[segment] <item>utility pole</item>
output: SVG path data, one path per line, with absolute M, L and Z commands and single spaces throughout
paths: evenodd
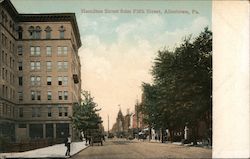
M 108 116 L 108 137 L 109 135 L 109 114 Z

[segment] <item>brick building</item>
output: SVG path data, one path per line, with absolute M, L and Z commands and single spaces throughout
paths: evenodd
M 42 138 L 55 138 L 53 139 L 63 138 L 68 134 L 73 134 L 73 130 L 70 119 L 72 112 L 72 108 L 75 104 L 80 102 L 81 83 L 80 60 L 78 54 L 78 50 L 81 45 L 80 35 L 74 13 L 33 14 L 19 14 L 9 0 L 3 0 L 0 4 L 0 90 L 0 136 L 4 136 L 14 141 L 18 141 Z

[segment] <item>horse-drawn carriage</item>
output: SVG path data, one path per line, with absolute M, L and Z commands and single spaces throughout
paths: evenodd
M 95 144 L 93 143 L 98 143 L 99 146 L 99 143 L 102 147 L 103 146 L 104 136 L 102 132 L 98 129 L 91 129 L 87 131 L 87 139 L 89 140 L 89 144 L 92 146 Z

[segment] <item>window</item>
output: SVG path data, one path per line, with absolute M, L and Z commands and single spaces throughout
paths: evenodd
M 5 36 L 2 32 L 2 43 L 4 46 L 4 38 Z
M 35 83 L 35 77 L 33 76 L 31 76 L 31 85 L 33 85 L 34 87 Z
M 51 71 L 52 67 L 52 65 L 51 61 L 47 61 L 46 64 L 47 62 L 47 71 Z
M 28 30 L 29 32 L 30 39 L 34 39 L 35 37 L 35 28 L 32 26 L 30 26 Z
M 20 57 L 23 53 L 23 47 L 19 45 L 18 48 L 18 55 L 20 55 Z
M 31 62 L 30 64 L 31 70 L 35 70 L 35 62 Z
M 47 99 L 50 100 L 52 99 L 52 93 L 53 92 L 49 91 L 47 93 Z
M 59 30 L 60 34 L 60 39 L 64 39 L 64 34 L 65 30 L 64 26 L 60 26 Z
M 58 76 L 58 85 L 62 85 L 62 76 Z
M 62 70 L 63 69 L 63 65 L 61 64 L 64 64 L 60 61 L 59 60 L 57 64 L 58 70 Z
M 18 26 L 18 39 L 22 39 L 22 35 L 23 29 L 21 26 Z
M 68 91 L 64 91 L 64 100 L 68 100 Z
M 12 53 L 12 42 L 10 40 L 9 45 L 10 50 Z
M 46 39 L 51 39 L 51 31 L 47 31 L 49 32 L 46 32 Z
M 37 100 L 41 100 L 41 91 L 37 91 L 36 94 L 37 92 Z
M 41 83 L 41 78 L 42 77 L 38 76 L 36 78 L 36 85 L 40 85 Z
M 30 55 L 33 56 L 40 56 L 40 46 L 31 46 L 30 49 Z
M 68 47 L 63 47 L 63 54 L 66 56 L 68 52 Z
M 30 63 L 31 70 L 40 70 L 40 61 L 34 61 Z
M 65 76 L 63 78 L 63 85 L 66 86 L 67 86 L 68 82 L 68 78 L 69 77 Z
M 61 100 L 62 100 L 62 91 L 58 91 L 58 99 Z
M 60 39 L 64 39 L 64 31 L 60 31 Z
M 12 57 L 9 57 L 9 66 L 12 67 Z
M 35 91 L 32 90 L 31 93 L 31 100 L 35 100 Z
M 2 52 L 2 63 L 4 63 L 5 59 L 4 61 L 5 58 L 5 54 L 3 50 Z
M 50 27 L 48 25 L 45 30 L 46 34 L 46 39 L 51 39 L 51 31 L 52 31 Z
M 5 70 L 5 78 L 7 81 L 8 75 L 8 70 Z M 18 80 L 20 81 L 19 84 L 20 85 L 21 84 L 22 86 L 22 80 Z
M 31 100 L 41 100 L 41 91 L 37 91 L 31 90 Z
M 62 54 L 62 47 L 58 47 L 57 50 L 58 57 L 59 56 L 63 55 Z
M 67 70 L 68 68 L 68 62 L 66 61 L 64 61 L 63 64 L 64 69 Z
M 8 56 L 6 52 L 5 54 L 5 62 L 7 65 L 7 56 Z
M 23 108 L 19 108 L 19 117 L 23 117 Z
M 66 107 L 64 107 L 64 116 L 68 116 L 68 108 Z
M 5 36 L 2 32 L 2 43 L 4 46 L 4 38 Z
M 52 47 L 51 46 L 47 46 L 46 49 L 46 55 L 48 56 L 52 56 Z
M 51 109 L 52 109 L 49 105 L 48 110 L 48 117 L 51 117 L 52 115 L 52 113 Z
M 12 63 L 12 68 L 15 67 L 15 60 L 13 58 Z
M 23 99 L 23 92 L 18 92 L 19 101 L 22 101 Z
M 35 47 L 30 47 L 30 53 L 33 57 L 35 54 Z
M 1 76 L 4 81 L 4 68 L 2 68 L 2 71 Z
M 30 39 L 40 39 L 41 37 L 41 28 L 38 26 L 37 25 L 35 29 L 33 26 L 30 26 L 28 30 L 29 31 Z
M 60 116 L 62 116 L 62 107 L 58 107 L 59 115 Z
M 35 35 L 35 39 L 40 39 L 41 37 L 41 28 L 38 26 L 36 26 Z
M 19 77 L 19 86 L 22 86 L 23 84 L 23 77 Z
M 41 80 L 40 76 L 31 76 L 30 80 L 31 78 L 31 84 L 32 86 L 36 85 L 40 85 L 41 83 L 40 84 Z
M 57 52 L 58 56 L 67 56 L 68 51 L 68 47 L 65 46 L 63 47 L 60 46 L 58 47 L 57 48 L 58 51 Z
M 47 76 L 47 85 L 51 85 L 52 83 L 52 77 L 51 76 Z
M 18 62 L 18 70 L 21 71 L 23 70 L 23 62 Z
M 36 62 L 36 69 L 39 70 L 40 70 L 40 62 Z

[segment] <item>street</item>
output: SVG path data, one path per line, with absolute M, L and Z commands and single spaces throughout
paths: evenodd
M 145 141 L 145 142 L 135 140 L 115 139 L 110 139 L 112 140 L 107 140 L 105 141 L 103 146 L 98 146 L 98 144 L 96 144 L 85 149 L 78 154 L 71 158 L 76 159 L 126 159 L 142 159 L 149 158 L 147 159 L 158 158 L 211 158 L 212 156 L 212 151 L 213 150 L 204 148 L 188 146 L 184 146 L 171 144 L 166 144 L 149 142 Z

